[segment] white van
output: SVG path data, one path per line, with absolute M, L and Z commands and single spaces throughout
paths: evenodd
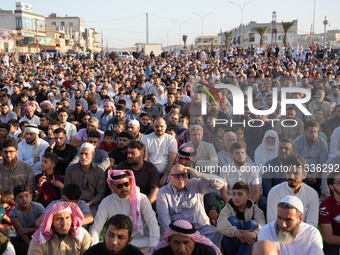
M 117 51 L 119 59 L 125 59 L 132 60 L 135 58 L 127 51 Z

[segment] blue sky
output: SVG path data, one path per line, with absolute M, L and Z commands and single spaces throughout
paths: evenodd
M 33 12 L 47 16 L 51 13 L 56 13 L 60 16 L 78 16 L 84 18 L 86 27 L 93 27 L 103 32 L 104 46 L 108 43 L 109 47 L 131 47 L 137 42 L 145 42 L 146 21 L 145 14 L 149 12 L 149 42 L 167 44 L 167 30 L 169 45 L 177 44 L 179 37 L 179 24 L 184 22 L 181 27 L 181 38 L 183 34 L 188 35 L 188 44 L 194 41 L 195 37 L 201 35 L 202 22 L 200 17 L 192 12 L 198 13 L 202 16 L 209 13 L 204 19 L 204 35 L 216 35 L 220 30 L 225 31 L 239 26 L 241 22 L 241 12 L 239 7 L 228 0 L 212 0 L 208 1 L 196 0 L 177 0 L 165 1 L 147 0 L 143 1 L 131 0 L 120 1 L 108 0 L 61 0 L 55 1 L 29 0 L 25 2 L 33 5 Z M 244 9 L 243 16 L 244 25 L 250 21 L 263 22 L 271 22 L 272 12 L 277 11 L 277 22 L 298 19 L 298 34 L 309 33 L 313 19 L 314 0 L 287 0 L 283 1 L 269 0 L 250 0 L 233 0 L 241 6 L 247 4 Z M 331 24 L 326 29 L 340 29 L 340 0 L 316 0 L 315 23 L 315 32 L 320 33 L 324 30 L 323 22 L 325 15 Z M 15 10 L 15 0 L 1 0 L 0 8 L 6 10 Z

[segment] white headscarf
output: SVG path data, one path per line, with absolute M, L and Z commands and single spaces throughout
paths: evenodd
M 277 132 L 273 130 L 268 130 L 265 134 L 263 138 L 262 142 L 257 148 L 255 151 L 255 164 L 261 168 L 266 162 L 278 156 L 279 140 L 279 138 Z M 268 148 L 268 146 L 265 141 L 267 137 L 275 137 L 275 143 L 273 147 L 274 148 Z

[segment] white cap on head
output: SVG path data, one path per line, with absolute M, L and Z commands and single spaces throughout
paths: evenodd
M 140 127 L 140 124 L 138 120 L 130 120 L 128 123 L 128 124 L 132 124 L 137 126 Z
M 81 151 L 83 148 L 89 148 L 93 154 L 95 152 L 95 148 L 93 144 L 86 142 L 82 144 L 80 148 Z
M 289 204 L 293 206 L 297 209 L 303 214 L 304 214 L 304 207 L 302 202 L 298 197 L 289 195 L 290 196 L 287 196 L 281 199 L 280 203 L 285 203 Z

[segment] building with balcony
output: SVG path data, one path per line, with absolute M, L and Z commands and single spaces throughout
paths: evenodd
M 83 36 L 85 40 L 86 50 L 90 50 L 96 52 L 100 52 L 101 50 L 100 42 L 101 43 L 103 42 L 99 39 L 97 37 L 100 33 L 95 30 L 95 28 L 85 28 L 85 32 L 84 32 Z
M 86 49 L 86 42 L 83 35 L 84 35 L 85 31 L 84 23 L 84 19 L 79 17 L 59 17 L 57 13 L 53 13 L 48 17 L 46 19 L 46 24 L 48 25 L 52 25 L 56 28 L 55 31 L 64 31 L 65 46 L 69 49 L 73 49 L 77 51 L 85 51 Z

